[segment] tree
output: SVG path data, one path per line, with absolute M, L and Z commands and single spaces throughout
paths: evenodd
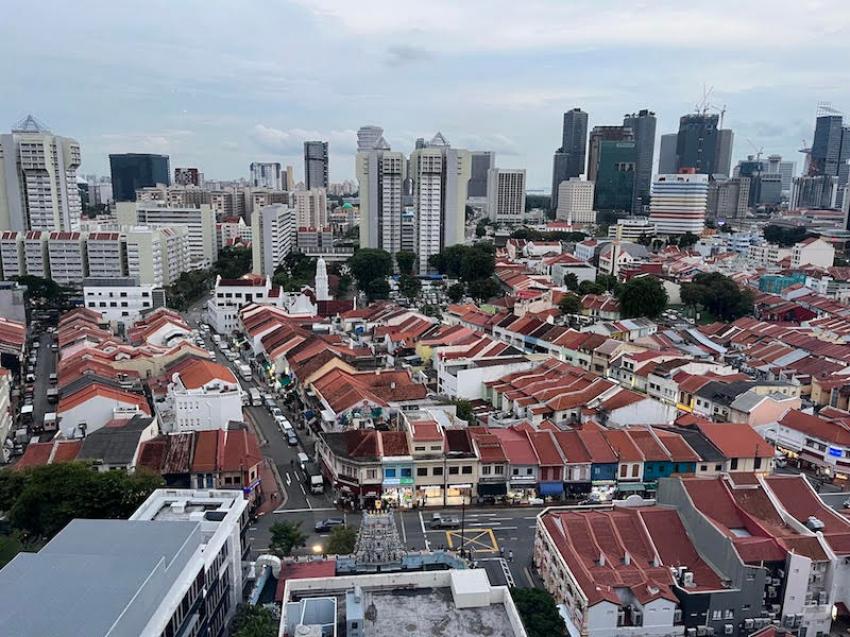
M 269 546 L 270 551 L 279 557 L 283 557 L 290 556 L 295 548 L 305 547 L 308 536 L 301 529 L 301 521 L 295 523 L 286 521 L 274 523 L 270 528 L 271 538 Z
M 561 300 L 558 306 L 561 313 L 565 315 L 570 314 L 580 314 L 581 306 L 580 298 L 574 294 L 566 294 Z
M 678 246 L 682 249 L 686 249 L 692 246 L 698 242 L 699 238 L 691 232 L 689 231 L 683 235 L 679 238 L 678 242 Z
M 686 304 L 701 305 L 705 308 L 716 318 L 721 320 L 732 321 L 743 316 L 752 314 L 754 301 L 754 294 L 748 290 L 743 290 L 730 278 L 719 273 L 698 273 L 691 283 L 686 283 L 681 286 L 682 299 Z
M 480 221 L 476 224 L 475 234 L 477 238 L 481 238 L 486 236 L 487 231 L 488 219 L 484 219 Z
M 644 276 L 631 279 L 621 288 L 618 296 L 623 316 L 628 318 L 635 317 L 645 317 L 654 318 L 661 314 L 666 308 L 668 300 L 668 295 L 660 280 L 652 276 Z
M 472 246 L 459 244 L 451 246 L 429 257 L 429 265 L 435 269 L 451 278 L 459 278 L 466 282 L 487 278 L 495 272 L 495 248 L 491 242 L 480 242 Z
M 468 400 L 460 399 L 456 399 L 451 401 L 456 407 L 456 414 L 458 418 L 465 421 L 470 424 L 476 423 L 476 418 L 471 404 Z
M 473 248 L 466 253 L 462 259 L 460 271 L 460 277 L 463 281 L 470 282 L 488 278 L 493 275 L 495 268 L 495 256 L 488 251 Z
M 230 637 L 277 637 L 280 620 L 274 616 L 273 612 L 267 607 L 261 605 L 239 604 L 237 608 L 230 629 Z
M 596 279 L 596 283 L 604 287 L 605 291 L 612 291 L 616 292 L 619 287 L 619 282 L 615 276 L 607 274 L 602 273 L 597 275 Z
M 377 278 L 369 282 L 366 291 L 368 298 L 373 301 L 385 299 L 389 298 L 390 290 L 390 286 L 386 279 Z
M 584 280 L 579 285 L 577 290 L 580 295 L 593 294 L 600 294 L 605 292 L 605 287 L 602 285 L 594 281 Z
M 422 286 L 420 280 L 412 275 L 404 274 L 400 276 L 398 285 L 400 293 L 406 297 L 411 301 L 417 297 L 421 291 Z
M 465 289 L 463 284 L 459 283 L 455 283 L 448 287 L 446 291 L 449 298 L 453 303 L 457 303 L 461 301 L 465 293 Z
M 160 476 L 141 470 L 133 474 L 118 472 L 95 472 L 88 463 L 74 462 L 39 466 L 22 471 L 0 470 L 0 507 L 7 512 L 10 526 L 21 533 L 24 539 L 36 541 L 49 540 L 75 517 L 119 519 L 129 517 L 154 490 L 164 484 Z
M 694 315 L 696 314 L 697 308 L 703 301 L 706 288 L 701 285 L 693 283 L 683 283 L 680 287 L 680 296 L 682 304 L 687 307 L 691 307 Z
M 514 587 L 509 590 L 523 622 L 524 626 L 529 637 L 566 637 L 567 633 L 564 622 L 551 595 L 544 590 L 536 588 L 518 588 Z
M 252 268 L 252 253 L 251 249 L 243 246 L 235 245 L 233 246 L 227 246 L 222 249 L 214 266 L 214 273 L 219 275 L 225 279 L 236 279 L 250 272 Z
M 332 530 L 328 539 L 327 547 L 325 552 L 332 555 L 349 555 L 354 552 L 357 538 L 357 533 L 353 528 L 345 526 L 336 527 Z
M 501 289 L 497 281 L 492 278 L 488 278 L 470 282 L 467 287 L 468 292 L 475 300 L 480 302 L 485 301 L 499 294 Z
M 395 256 L 396 265 L 400 274 L 407 274 L 409 275 L 413 273 L 413 268 L 416 258 L 416 254 L 409 251 L 398 251 Z
M 337 288 L 336 292 L 336 296 L 340 298 L 344 298 L 348 293 L 350 289 L 352 279 L 348 272 L 340 276 L 338 280 Z
M 564 275 L 564 286 L 569 290 L 574 291 L 578 289 L 579 283 L 577 275 L 571 272 Z
M 368 248 L 364 248 L 357 251 L 348 261 L 349 268 L 352 274 L 357 281 L 358 285 L 361 290 L 366 290 L 371 282 L 377 279 L 384 279 L 392 273 L 392 256 L 384 250 Z

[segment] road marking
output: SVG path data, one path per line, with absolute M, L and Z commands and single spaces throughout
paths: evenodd
M 516 519 L 512 517 L 495 517 L 491 519 L 493 520 L 506 521 L 510 521 Z
M 249 526 L 249 531 L 256 531 L 257 529 L 257 527 L 255 526 L 251 526 L 250 528 Z
M 311 508 L 289 509 L 277 509 L 272 512 L 276 514 L 293 513 L 314 512 L 337 511 L 337 509 L 328 507 L 329 508 Z
M 398 512 L 402 535 L 403 542 L 406 546 L 407 542 L 406 531 L 405 529 L 403 517 L 402 517 L 400 512 Z
M 286 480 L 287 486 L 291 486 L 291 478 L 289 472 L 286 472 Z
M 426 551 L 430 551 L 430 544 L 428 539 L 423 517 L 421 511 L 419 511 L 418 514 L 425 544 Z
M 474 528 L 470 529 L 465 529 L 462 534 L 460 531 L 446 531 L 446 537 L 449 548 L 453 549 L 455 545 L 478 552 L 487 553 L 494 553 L 498 551 L 498 544 L 492 529 L 488 528 Z
M 492 525 L 494 526 L 494 530 L 503 531 L 511 530 L 515 530 L 519 527 L 513 526 L 502 526 Z
M 529 584 L 529 587 L 534 588 L 535 584 L 528 568 L 529 567 L 523 567 L 523 572 Z

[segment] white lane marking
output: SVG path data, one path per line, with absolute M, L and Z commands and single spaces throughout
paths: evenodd
M 299 509 L 277 509 L 272 512 L 276 514 L 296 513 L 311 512 L 316 512 L 335 511 L 338 509 L 332 508 L 303 508 Z
M 291 486 L 291 478 L 289 472 L 286 472 L 286 480 L 287 486 Z
M 523 567 L 523 572 L 529 584 L 530 589 L 531 588 L 535 588 L 535 584 L 531 575 L 527 567 L 525 567 L 524 569 Z
M 515 530 L 519 528 L 515 526 L 501 526 L 493 525 L 493 530 L 496 531 L 500 531 Z
M 426 551 L 430 551 L 430 544 L 427 535 L 427 531 L 426 531 L 423 517 L 421 511 L 419 511 L 418 514 L 420 522 L 421 529 L 423 534 L 423 536 L 425 543 L 425 547 Z
M 403 542 L 406 546 L 407 542 L 406 531 L 403 518 L 401 513 L 399 511 L 398 513 L 400 526 L 401 526 L 402 536 Z

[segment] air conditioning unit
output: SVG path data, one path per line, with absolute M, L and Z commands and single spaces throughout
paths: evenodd
M 823 591 L 819 593 L 818 597 L 818 601 L 819 605 L 823 605 L 827 604 L 828 600 L 828 593 L 827 591 Z
M 642 625 L 642 611 L 635 609 L 632 612 L 632 617 L 633 625 L 638 626 Z
M 724 634 L 727 635 L 732 635 L 734 630 L 734 628 L 733 624 L 725 624 L 724 627 Z
M 768 586 L 767 589 L 767 595 L 770 597 L 775 597 L 776 595 L 776 588 L 773 586 Z
M 778 578 L 772 578 L 771 584 L 776 587 L 777 587 L 781 585 L 781 580 Z
M 744 622 L 744 626 L 745 630 L 749 630 L 748 631 L 753 629 L 755 623 L 753 619 L 745 619 Z
M 705 626 L 699 626 L 697 629 L 698 637 L 706 637 L 707 633 L 707 627 Z
M 697 637 L 697 632 L 696 628 L 687 628 L 686 631 L 686 637 Z
M 800 627 L 802 623 L 803 615 L 801 614 L 796 614 L 794 617 L 794 627 L 796 628 Z

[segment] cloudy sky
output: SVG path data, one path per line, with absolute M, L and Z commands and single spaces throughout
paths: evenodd
M 818 101 L 827 101 L 850 114 L 850 2 L 843 0 L 744 0 L 689 3 L 673 0 L 264 0 L 35 1 L 3 0 L 0 13 L 0 129 L 7 130 L 30 111 L 57 133 L 77 138 L 83 146 L 83 173 L 107 174 L 109 152 L 157 152 L 170 154 L 172 166 L 197 166 L 210 178 L 246 177 L 251 160 L 276 160 L 292 164 L 299 179 L 303 172 L 302 141 L 323 138 L 331 143 L 331 181 L 352 178 L 356 128 L 367 123 L 381 125 L 393 149 L 409 152 L 416 137 L 442 131 L 453 146 L 496 151 L 498 166 L 528 168 L 528 187 L 547 187 L 551 178 L 551 156 L 559 143 L 562 112 L 577 105 L 590 113 L 590 125 L 619 124 L 624 113 L 648 107 L 658 113 L 659 133 L 675 131 L 679 116 L 694 109 L 706 86 L 713 87 L 710 103 L 726 107 L 726 125 L 735 130 L 735 159 L 753 152 L 752 145 L 796 159 L 802 139 L 811 140 Z

